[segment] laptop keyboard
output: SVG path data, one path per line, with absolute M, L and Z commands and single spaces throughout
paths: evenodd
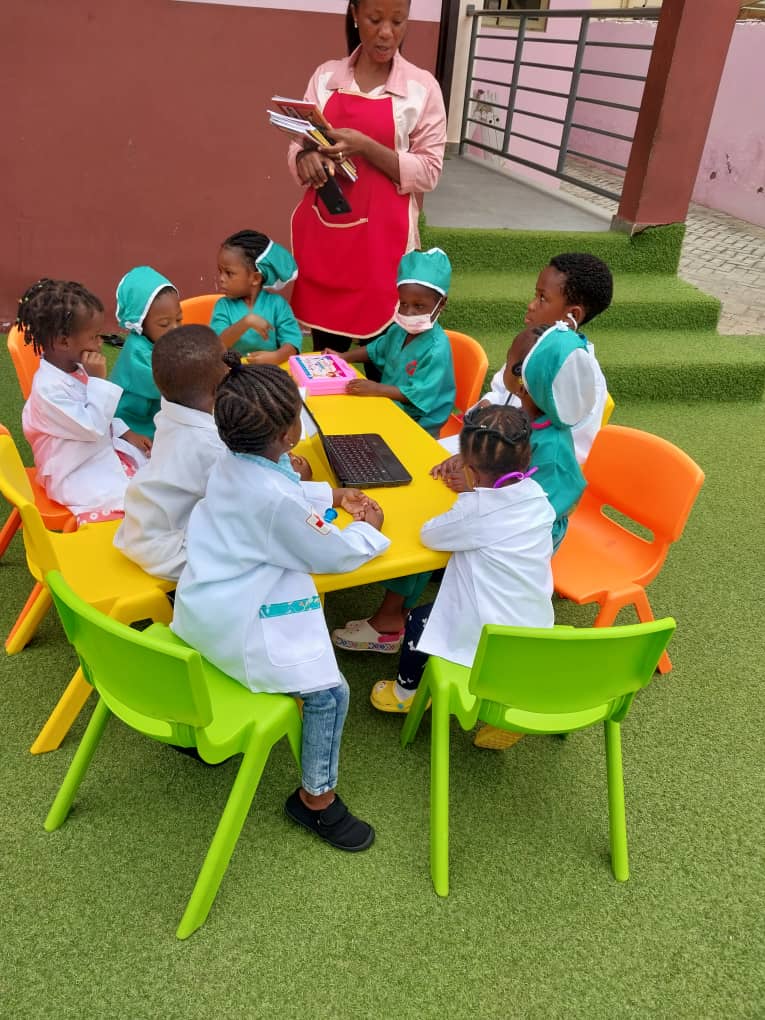
M 336 473 L 348 478 L 389 480 L 392 476 L 383 463 L 378 451 L 361 435 L 327 437 L 327 445 L 331 448 L 332 456 L 336 466 Z

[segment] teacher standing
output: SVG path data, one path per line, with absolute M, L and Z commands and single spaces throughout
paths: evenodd
M 290 168 L 306 191 L 292 218 L 292 245 L 299 272 L 291 300 L 296 317 L 312 329 L 315 350 L 328 346 L 345 352 L 354 340 L 363 344 L 382 333 L 391 322 L 396 305 L 396 272 L 402 254 L 419 246 L 417 223 L 423 193 L 435 189 L 441 174 L 446 137 L 446 117 L 441 90 L 433 75 L 404 59 L 399 51 L 407 29 L 410 0 L 350 0 L 345 20 L 349 57 L 320 64 L 309 82 L 305 98 L 318 106 L 332 127 L 333 146 L 319 151 L 292 143 L 289 153 Z M 333 172 L 351 207 L 351 213 L 330 215 L 315 192 Z M 350 156 L 359 172 L 354 184 L 339 171 L 339 163 Z

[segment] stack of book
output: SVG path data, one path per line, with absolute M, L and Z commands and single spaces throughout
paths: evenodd
M 305 139 L 321 148 L 327 147 L 334 144 L 329 123 L 318 108 L 309 102 L 282 97 L 274 96 L 271 101 L 280 108 L 280 112 L 268 110 L 269 123 L 297 138 Z M 348 179 L 354 182 L 359 178 L 356 167 L 351 159 L 345 159 L 338 166 Z

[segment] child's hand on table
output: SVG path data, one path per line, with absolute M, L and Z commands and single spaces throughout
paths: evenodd
M 361 396 L 372 396 L 379 395 L 386 396 L 387 394 L 383 392 L 383 387 L 378 383 L 367 379 L 359 378 L 348 381 L 346 385 L 345 393 L 350 395 Z
M 302 481 L 310 481 L 313 476 L 311 465 L 305 457 L 290 453 L 289 457 L 293 470 L 297 472 Z
M 328 347 L 323 349 L 322 354 L 326 355 L 330 355 L 336 358 L 341 360 L 346 361 L 346 359 L 343 352 L 339 352 L 332 349 Z
M 152 445 L 152 440 L 148 437 L 136 432 L 132 430 L 126 430 L 119 438 L 133 445 L 148 457 L 151 453 Z
M 431 468 L 430 474 L 433 478 L 442 480 L 451 490 L 458 493 L 472 490 L 474 486 L 462 458 L 459 454 L 448 458 Z
M 358 515 L 354 514 L 354 520 L 358 520 L 363 521 L 380 531 L 382 527 L 384 516 L 382 509 L 378 503 L 369 497 L 365 497 L 367 501 L 366 506 L 360 511 Z
M 272 324 L 260 316 L 254 313 L 250 313 L 245 317 L 245 321 L 248 327 L 256 332 L 265 340 L 267 340 L 269 332 L 272 328 Z
M 107 371 L 107 365 L 105 356 L 99 351 L 84 350 L 81 356 L 81 364 L 89 378 L 95 378 L 106 379 Z
M 356 516 L 363 513 L 370 501 L 368 496 L 360 489 L 350 487 L 333 489 L 333 507 L 340 507 L 350 514 L 355 519 L 363 520 L 364 516 Z

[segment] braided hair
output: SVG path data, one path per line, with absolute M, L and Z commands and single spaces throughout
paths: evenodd
M 563 293 L 567 302 L 572 305 L 581 305 L 585 312 L 585 316 L 579 326 L 583 325 L 608 308 L 611 303 L 613 295 L 613 279 L 609 267 L 600 259 L 588 253 L 565 253 L 550 259 L 550 265 L 564 276 Z
M 465 415 L 460 440 L 460 450 L 463 460 L 487 475 L 499 478 L 505 474 L 516 471 L 525 472 L 529 467 L 531 456 L 530 440 L 531 430 L 528 417 L 522 409 L 509 406 L 494 405 L 473 409 Z
M 51 348 L 54 339 L 72 335 L 97 312 L 103 312 L 103 306 L 100 300 L 82 285 L 76 282 L 42 278 L 29 287 L 19 302 L 15 324 L 24 334 L 25 343 L 31 343 L 36 354 L 40 355 Z
M 267 236 L 257 231 L 247 229 L 236 232 L 223 241 L 221 247 L 231 249 L 235 248 L 241 250 L 245 261 L 251 270 L 259 272 L 257 261 L 263 254 L 271 242 Z
M 230 368 L 229 374 L 218 387 L 214 411 L 215 420 L 221 439 L 232 452 L 261 455 L 277 437 L 285 432 L 295 421 L 300 411 L 301 401 L 297 386 L 287 372 L 277 366 L 267 364 L 241 365 L 238 353 L 230 350 L 223 355 L 223 360 Z

